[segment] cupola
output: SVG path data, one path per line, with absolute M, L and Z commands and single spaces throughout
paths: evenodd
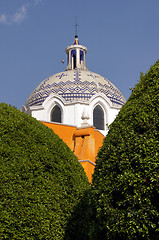
M 107 125 L 110 125 L 118 113 L 121 107 L 125 102 L 126 100 L 120 91 L 107 79 L 96 73 L 87 70 L 85 62 L 85 56 L 87 52 L 87 48 L 79 43 L 78 37 L 76 34 L 72 45 L 65 48 L 68 58 L 68 62 L 66 70 L 55 74 L 47 78 L 40 83 L 29 96 L 23 109 L 23 111 L 28 113 L 37 119 L 41 121 L 55 122 L 59 124 L 66 124 L 78 127 L 94 126 L 97 129 L 103 134 L 106 135 L 108 131 Z
M 76 34 L 75 37 L 73 44 L 67 47 L 66 48 L 65 50 L 67 54 L 68 63 L 66 64 L 68 64 L 66 70 L 71 70 L 76 69 L 87 70 L 85 63 L 85 55 L 87 52 L 87 48 L 84 46 L 79 44 L 78 36 Z

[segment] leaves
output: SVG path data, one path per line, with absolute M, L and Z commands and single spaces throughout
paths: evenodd
M 48 128 L 35 119 L 3 103 L 0 106 L 0 193 L 0 238 L 3 239 L 53 239 L 63 239 L 67 222 L 70 217 L 74 207 L 79 201 L 88 187 L 89 189 L 89 183 L 82 167 L 75 156 L 62 140 Z
M 104 141 L 103 146 L 99 152 L 93 178 L 92 195 L 92 201 L 95 214 L 93 217 L 94 224 L 91 230 L 90 239 L 123 239 L 147 239 L 158 239 L 159 223 L 159 206 L 158 202 L 159 194 L 159 109 L 159 60 L 145 75 L 141 74 L 140 81 L 133 90 L 129 99 L 123 107 L 115 120 L 109 128 L 109 132 Z

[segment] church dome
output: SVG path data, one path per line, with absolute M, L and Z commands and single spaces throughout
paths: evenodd
M 87 70 L 85 63 L 85 55 L 87 52 L 87 48 L 84 46 L 79 44 L 78 37 L 75 35 L 75 39 L 72 45 L 68 46 L 65 50 L 68 56 L 68 64 L 66 70 L 62 72 L 55 74 L 41 82 L 37 88 L 33 91 L 27 100 L 25 107 L 27 109 L 32 106 L 37 106 L 42 105 L 45 100 L 49 97 L 51 93 L 58 95 L 63 98 L 67 102 L 75 102 L 79 101 L 88 102 L 93 95 L 101 93 L 110 100 L 112 106 L 121 107 L 126 101 L 126 100 L 120 91 L 107 79 L 96 73 Z
M 108 127 L 115 118 L 122 106 L 126 101 L 123 95 L 116 86 L 107 79 L 98 74 L 88 70 L 85 63 L 85 56 L 87 52 L 87 48 L 79 43 L 77 35 L 72 45 L 68 46 L 65 50 L 67 55 L 68 63 L 65 71 L 60 72 L 53 75 L 41 82 L 30 95 L 22 109 L 22 111 L 27 113 L 39 120 L 44 121 L 74 126 L 79 128 L 87 125 L 92 126 L 101 131 L 102 134 L 106 135 L 108 131 L 107 125 Z
M 63 98 L 67 102 L 74 102 L 81 101 L 88 102 L 93 95 L 101 93 L 105 95 L 111 102 L 113 106 L 120 106 L 124 104 L 126 100 L 120 91 L 107 79 L 96 73 L 87 70 L 75 69 L 71 69 L 73 70 L 68 70 L 55 74 L 41 82 L 37 88 L 33 91 L 27 100 L 25 107 L 28 108 L 32 106 L 37 106 L 42 104 L 48 96 L 49 97 L 51 93 L 56 94 Z

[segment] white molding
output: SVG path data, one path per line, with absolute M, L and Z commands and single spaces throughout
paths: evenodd
M 77 160 L 81 163 L 82 162 L 88 162 L 95 166 L 96 164 L 88 159 L 89 160 L 85 159 L 87 160 Z

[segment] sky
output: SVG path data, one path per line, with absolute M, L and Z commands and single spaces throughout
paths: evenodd
M 158 12 L 159 6 L 159 0 L 81 0 L 79 1 L 69 0 L 0 0 L 0 101 L 15 106 L 20 110 L 31 93 L 45 78 L 65 70 L 67 65 L 67 57 L 65 52 L 65 48 L 73 43 L 75 32 L 75 17 L 77 16 L 79 43 L 87 47 L 88 51 L 86 55 L 86 65 L 88 70 L 102 75 L 110 80 L 122 92 L 127 100 L 131 93 L 130 88 L 134 88 L 140 77 L 140 72 L 146 73 L 149 69 L 159 58 L 159 16 Z M 60 60 L 65 59 L 64 65 Z

